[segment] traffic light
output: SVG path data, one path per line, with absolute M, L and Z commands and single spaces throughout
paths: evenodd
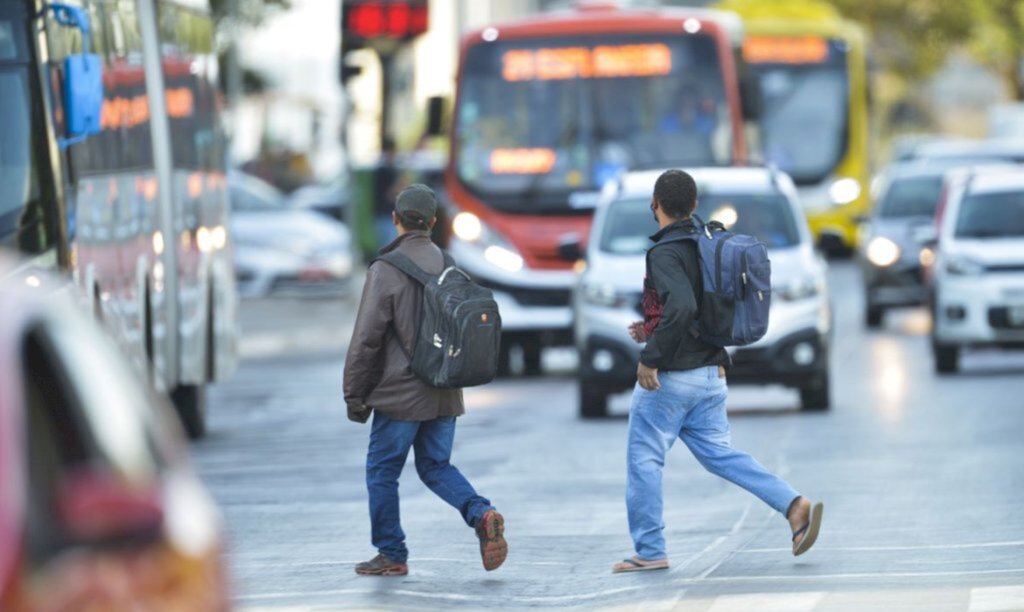
M 344 0 L 342 8 L 342 36 L 366 41 L 377 39 L 387 39 L 401 41 L 407 41 L 426 32 L 429 24 L 428 16 L 429 8 L 427 0 Z

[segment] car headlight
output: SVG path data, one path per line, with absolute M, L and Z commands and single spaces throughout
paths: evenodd
M 951 257 L 945 260 L 945 270 L 952 275 L 968 276 L 979 275 L 984 271 L 984 267 L 980 264 L 966 257 Z
M 629 305 L 632 295 L 624 292 L 618 291 L 616 287 L 609 283 L 589 281 L 584 281 L 581 287 L 581 293 L 584 300 L 590 304 L 612 308 L 623 307 Z
M 895 242 L 888 238 L 882 237 L 876 237 L 870 241 L 867 247 L 866 256 L 869 262 L 878 267 L 887 267 L 896 263 L 900 258 L 901 252 L 900 248 Z
M 833 204 L 840 205 L 850 204 L 858 199 L 862 192 L 862 187 L 860 182 L 856 179 L 847 177 L 838 179 L 831 184 L 828 191 L 829 197 Z
M 524 268 L 524 259 L 513 246 L 496 232 L 490 228 L 475 214 L 468 212 L 460 212 L 452 219 L 452 230 L 455 237 L 462 241 L 482 249 L 484 259 L 493 265 L 507 272 L 518 272 Z
M 821 291 L 821 284 L 816 276 L 806 276 L 773 288 L 773 293 L 784 301 L 795 301 L 810 298 L 818 295 Z

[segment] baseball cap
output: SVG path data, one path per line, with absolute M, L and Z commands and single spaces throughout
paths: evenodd
M 429 221 L 436 216 L 438 204 L 437 198 L 432 190 L 425 185 L 417 183 L 409 186 L 401 191 L 396 198 L 395 209 L 399 215 L 408 215 L 414 218 L 420 217 L 422 221 Z

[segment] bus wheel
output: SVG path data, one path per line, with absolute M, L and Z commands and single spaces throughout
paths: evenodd
M 194 440 L 202 438 L 206 432 L 206 391 L 204 385 L 180 385 L 171 392 L 170 396 L 183 426 L 189 438 Z
M 541 358 L 542 354 L 542 344 L 539 338 L 529 338 L 522 343 L 523 360 L 524 364 L 523 373 L 526 376 L 539 376 L 542 372 Z

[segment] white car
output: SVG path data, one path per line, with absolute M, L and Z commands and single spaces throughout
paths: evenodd
M 932 343 L 936 370 L 942 374 L 958 371 L 961 350 L 972 347 L 1024 348 L 1024 168 L 964 175 L 948 184 L 949 192 L 939 220 L 938 251 L 932 274 L 932 312 L 934 317 Z
M 813 238 L 800 207 L 792 180 L 786 174 L 765 168 L 710 168 L 690 170 L 699 187 L 698 213 L 706 220 L 718 220 L 738 233 L 754 235 L 766 244 L 772 264 L 773 295 L 768 333 L 761 340 L 744 348 L 731 349 L 733 364 L 729 371 L 730 383 L 779 384 L 799 389 L 803 409 L 826 410 L 830 403 L 829 349 L 832 324 L 824 259 L 814 249 Z M 597 211 L 585 255 L 586 268 L 579 277 L 573 298 L 576 344 L 580 354 L 579 383 L 580 415 L 588 418 L 606 414 L 610 394 L 630 389 L 636 380 L 636 369 L 641 347 L 628 336 L 629 323 L 642 319 L 641 295 L 649 237 L 658 230 L 649 207 L 655 181 L 662 171 L 641 171 L 626 174 L 607 186 Z
M 347 226 L 327 216 L 314 211 L 290 208 L 280 190 L 256 177 L 238 172 L 232 172 L 227 175 L 231 205 L 231 233 L 234 246 L 235 270 L 239 294 L 244 297 L 275 295 L 331 295 L 346 293 L 353 270 L 353 258 L 350 233 Z

